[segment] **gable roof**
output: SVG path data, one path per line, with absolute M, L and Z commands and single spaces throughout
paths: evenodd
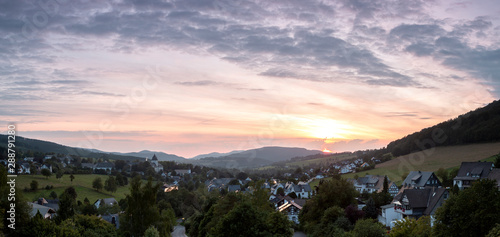
M 240 185 L 228 185 L 228 192 L 242 191 L 241 190 L 241 189 Z
M 403 186 L 422 187 L 426 186 L 426 182 L 433 176 L 434 172 L 420 171 L 411 171 L 404 181 L 403 182 Z M 440 181 L 437 179 L 439 185 L 441 186 Z
M 153 161 L 158 160 L 157 156 L 154 154 L 152 158 Z
M 292 206 L 294 206 L 300 210 L 303 209 L 301 208 L 303 207 L 298 204 L 294 202 L 289 202 L 285 204 L 284 204 L 278 208 L 278 211 L 281 212 L 287 209 Z
M 102 163 L 97 163 L 95 167 L 96 168 L 113 168 L 114 166 L 114 164 L 109 162 L 100 162 Z
M 49 207 L 41 205 L 34 203 L 28 202 L 31 208 L 31 212 L 30 213 L 32 217 L 36 215 L 38 211 L 45 219 L 45 215 L 48 214 L 55 214 L 56 212 L 56 211 Z
M 487 178 L 493 166 L 493 162 L 462 162 L 459 170 L 456 177 L 455 176 L 454 180 L 469 180 L 482 179 Z
M 423 215 L 429 215 L 435 208 L 442 196 L 449 192 L 444 188 L 427 187 L 423 189 L 406 189 L 401 193 L 397 195 L 394 199 L 395 202 L 399 202 L 405 205 L 409 205 L 412 209 L 418 209 L 425 208 Z

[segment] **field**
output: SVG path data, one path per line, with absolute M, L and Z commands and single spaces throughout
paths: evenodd
M 342 175 L 345 178 L 354 178 L 355 175 L 362 176 L 366 174 L 379 175 L 387 175 L 389 179 L 399 185 L 402 183 L 402 177 L 410 171 L 414 171 L 418 170 L 423 171 L 437 171 L 440 167 L 447 169 L 455 167 L 459 167 L 462 162 L 470 162 L 489 159 L 500 152 L 500 143 L 487 143 L 483 144 L 474 144 L 457 146 L 439 147 L 422 151 L 399 157 L 389 161 L 376 165 L 376 169 L 360 172 L 362 173 L 353 173 Z M 310 183 L 311 187 L 315 186 L 319 184 L 319 180 L 315 180 Z
M 357 157 L 353 154 L 339 154 L 337 155 L 332 155 L 314 159 L 299 161 L 287 163 L 288 166 L 306 166 L 316 164 L 329 164 L 344 160 L 351 159 Z
M 92 187 L 92 183 L 95 178 L 100 177 L 104 183 L 108 176 L 107 175 L 87 174 L 73 175 L 76 177 L 71 184 L 70 175 L 65 174 L 60 180 L 55 178 L 55 174 L 47 179 L 41 175 L 19 175 L 16 180 L 18 188 L 29 201 L 37 200 L 40 196 L 50 200 L 49 194 L 54 191 L 60 196 L 67 187 L 73 186 L 77 193 L 77 200 L 83 201 L 86 196 L 92 204 L 96 199 L 113 197 L 118 201 L 126 196 L 129 192 L 129 186 L 118 187 L 117 191 L 113 193 L 108 192 L 104 190 L 100 192 L 95 191 Z M 35 192 L 31 191 L 27 192 L 22 191 L 25 187 L 30 188 L 30 184 L 33 180 L 37 180 L 39 189 Z M 51 185 L 55 187 L 50 190 L 44 189 L 47 185 Z

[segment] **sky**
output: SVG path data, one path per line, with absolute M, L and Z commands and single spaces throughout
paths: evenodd
M 18 135 L 72 146 L 110 151 L 127 152 L 145 150 L 161 151 L 189 158 L 204 153 L 251 149 L 267 146 L 302 147 L 310 149 L 340 151 L 381 148 L 394 140 L 490 103 L 500 97 L 500 3 L 495 0 L 451 1 L 390 0 L 286 1 L 251 0 L 101 1 L 81 0 L 13 1 L 0 0 L 0 124 L 16 124 Z

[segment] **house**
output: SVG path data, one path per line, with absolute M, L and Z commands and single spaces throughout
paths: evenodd
M 105 205 L 112 206 L 117 204 L 119 203 L 115 200 L 117 199 L 111 198 L 106 198 L 102 199 L 97 199 L 95 203 L 93 204 L 97 207 L 95 208 L 98 208 Z
M 59 199 L 49 199 L 39 198 L 37 201 L 33 202 L 39 205 L 45 206 L 50 208 L 57 212 L 59 208 Z
M 312 191 L 312 190 L 309 184 L 302 182 L 297 183 L 299 184 L 295 184 L 291 182 L 287 182 L 284 187 L 284 194 L 287 195 L 293 192 L 295 193 L 297 197 L 302 198 L 310 198 Z
M 31 170 L 30 172 L 30 164 L 26 162 L 18 164 L 18 174 L 30 174 Z
M 302 206 L 298 204 L 293 201 L 291 201 L 278 207 L 278 211 L 286 215 L 290 221 L 292 221 L 297 224 L 299 224 L 299 220 L 298 216 L 300 211 L 302 208 Z
M 417 219 L 422 216 L 431 216 L 431 226 L 433 223 L 433 217 L 436 210 L 449 198 L 449 193 L 447 189 L 439 187 L 427 187 L 419 189 L 405 189 L 395 197 L 392 203 L 395 210 L 398 215 L 396 219 L 400 220 L 407 217 Z
M 458 186 L 460 190 L 462 190 L 470 187 L 475 180 L 488 178 L 490 172 L 493 168 L 493 162 L 462 162 L 462 163 L 456 177 L 453 180 L 453 184 Z
M 81 168 L 84 169 L 92 169 L 93 171 L 94 167 L 94 164 L 92 163 L 81 163 Z
M 359 167 L 364 168 L 371 166 L 366 162 L 364 163 Z
M 178 174 L 176 175 L 183 176 L 187 174 L 191 174 L 191 169 L 175 169 L 175 172 Z
M 51 219 L 55 217 L 56 213 L 57 212 L 53 209 L 49 207 L 45 206 L 35 203 L 28 202 L 28 204 L 31 208 L 31 212 L 30 213 L 31 217 L 33 217 L 39 212 L 45 220 L 46 219 Z
M 442 186 L 441 182 L 439 180 L 436 175 L 432 172 L 420 171 L 411 171 L 404 181 L 402 185 L 403 189 L 414 188 L 434 187 L 438 187 Z
M 109 173 L 114 168 L 114 164 L 109 162 L 100 162 L 95 165 L 93 170 L 95 171 L 98 170 L 103 170 Z
M 241 190 L 241 186 L 239 185 L 228 185 L 228 192 L 240 192 Z
M 500 192 L 500 168 L 495 168 L 491 170 L 488 176 L 488 179 L 495 180 L 496 180 L 498 189 Z
M 26 157 L 22 160 L 29 162 L 33 162 L 34 161 L 34 157 Z
M 158 159 L 155 154 L 154 154 L 152 158 L 149 162 L 154 169 L 156 173 L 163 171 L 163 167 L 162 165 L 158 163 Z
M 109 214 L 105 215 L 101 215 L 97 216 L 104 220 L 110 223 L 116 227 L 118 230 L 119 228 L 119 214 Z
M 46 169 L 50 170 L 51 174 L 52 172 L 52 166 L 49 164 L 43 164 L 41 168 L 42 169 Z
M 205 181 L 205 187 L 206 185 L 209 192 L 215 190 L 217 190 L 226 189 L 226 188 L 231 180 L 234 180 L 231 178 L 219 178 L 221 179 L 213 178 L 215 179 Z
M 386 176 L 372 175 L 367 175 L 363 177 L 360 177 L 356 180 L 351 180 L 351 182 L 353 182 L 355 189 L 361 193 L 365 192 L 370 193 L 378 192 L 379 193 L 383 191 L 383 185 L 385 177 Z M 399 190 L 396 184 L 388 179 L 388 193 L 392 195 L 390 196 L 395 196 L 399 191 Z
M 46 155 L 43 159 L 44 161 L 52 159 L 53 156 L 51 155 Z
M 378 221 L 387 227 L 391 228 L 391 230 L 394 226 L 395 222 L 399 220 L 399 213 L 396 213 L 396 208 L 395 210 L 394 205 L 393 203 L 382 206 L 381 207 L 381 213 L 378 217 Z

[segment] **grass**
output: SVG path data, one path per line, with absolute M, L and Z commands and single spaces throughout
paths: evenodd
M 316 164 L 329 164 L 344 160 L 351 159 L 357 157 L 353 154 L 340 154 L 336 155 L 333 155 L 314 159 L 299 161 L 287 163 L 287 165 L 292 166 L 306 166 Z
M 77 193 L 77 200 L 83 201 L 86 196 L 91 203 L 92 203 L 101 198 L 107 198 L 114 197 L 117 201 L 125 197 L 129 192 L 128 186 L 118 187 L 116 192 L 113 193 L 102 190 L 99 192 L 92 188 L 92 183 L 95 178 L 100 177 L 104 183 L 108 176 L 107 175 L 87 174 L 74 174 L 75 178 L 72 183 L 69 175 L 65 174 L 60 180 L 56 179 L 54 174 L 47 179 L 41 175 L 19 175 L 16 180 L 17 185 L 20 190 L 24 190 L 25 187 L 30 188 L 30 183 L 35 179 L 38 183 L 39 190 L 35 191 L 23 192 L 23 195 L 30 201 L 37 200 L 40 196 L 48 199 L 51 192 L 54 191 L 60 196 L 65 189 L 73 185 Z M 48 190 L 44 189 L 47 185 L 51 185 L 55 188 Z
M 403 156 L 398 157 L 392 160 L 376 165 L 376 169 L 342 175 L 345 178 L 354 178 L 355 175 L 362 176 L 367 174 L 376 175 L 387 175 L 389 179 L 399 185 L 402 183 L 403 176 L 411 171 L 436 171 L 440 168 L 450 169 L 456 167 L 460 167 L 462 162 L 489 161 L 494 161 L 494 156 L 500 152 L 500 143 L 486 143 L 482 144 L 475 144 L 455 146 L 439 147 L 418 152 Z M 311 187 L 317 186 L 319 184 L 319 180 L 315 180 L 310 183 Z

